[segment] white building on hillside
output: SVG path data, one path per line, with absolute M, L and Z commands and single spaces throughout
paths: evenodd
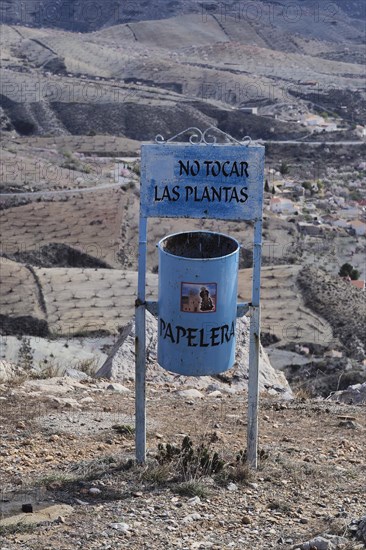
M 290 214 L 294 213 L 299 210 L 298 209 L 294 203 L 289 199 L 286 198 L 272 197 L 270 203 L 270 208 L 271 212 L 275 213 L 279 213 Z
M 366 127 L 359 125 L 357 125 L 355 131 L 358 136 L 358 137 L 362 138 L 366 138 Z
M 332 121 L 325 120 L 322 116 L 313 114 L 307 114 L 302 117 L 302 122 L 304 126 L 311 127 L 314 131 L 321 132 L 323 131 L 328 132 L 336 131 L 338 128 L 336 122 Z
M 359 208 L 355 207 L 346 207 L 348 208 L 343 208 L 339 209 L 338 214 L 339 217 L 350 220 L 353 220 L 358 219 L 361 213 Z
M 344 228 L 348 228 L 349 226 L 349 222 L 346 220 L 341 219 L 337 219 L 333 221 L 330 223 L 334 226 Z
M 350 221 L 349 225 L 355 232 L 358 236 L 362 236 L 366 235 L 366 224 L 360 220 Z

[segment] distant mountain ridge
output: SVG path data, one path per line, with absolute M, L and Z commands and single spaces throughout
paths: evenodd
M 330 138 L 336 138 L 336 132 L 355 132 L 358 126 L 366 123 L 364 73 L 364 3 L 358 0 L 332 3 L 309 0 L 204 1 L 180 0 L 131 1 L 109 0 L 0 0 L 0 16 L 5 23 L 1 29 L 2 57 L 1 61 L 0 130 L 24 135 L 107 134 L 123 136 L 136 140 L 153 138 L 156 134 L 171 135 L 190 125 L 202 127 L 215 125 L 239 139 L 248 134 L 254 139 L 296 139 L 310 137 L 313 131 L 305 122 L 307 114 L 315 112 L 336 119 Z
M 24 2 L 20 0 L 0 0 L 0 19 L 2 23 L 36 27 L 52 27 L 77 32 L 88 32 L 123 23 L 138 21 L 164 19 L 183 14 L 195 13 L 204 20 L 208 13 L 222 20 L 227 17 L 234 17 L 237 21 L 246 20 L 254 24 L 272 24 L 276 26 L 287 27 L 290 32 L 292 25 L 303 20 L 304 25 L 303 34 L 311 32 L 309 25 L 309 18 L 316 23 L 332 23 L 335 27 L 338 22 L 350 19 L 355 28 L 361 35 L 356 34 L 355 38 L 362 41 L 362 20 L 366 20 L 366 3 L 362 0 L 334 0 L 330 2 L 317 2 L 313 0 L 298 0 L 290 2 L 286 0 L 269 1 L 265 0 L 248 1 L 227 0 L 227 1 L 165 0 L 127 0 L 28 0 Z

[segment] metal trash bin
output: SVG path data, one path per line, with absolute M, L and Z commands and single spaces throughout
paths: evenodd
M 233 366 L 235 357 L 235 333 L 237 302 L 237 283 L 240 245 L 235 239 L 220 233 L 201 231 L 191 231 L 167 236 L 158 243 L 159 259 L 158 325 L 158 362 L 165 370 L 188 376 L 212 375 L 226 371 Z

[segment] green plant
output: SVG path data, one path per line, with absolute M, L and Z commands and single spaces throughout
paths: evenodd
M 239 451 L 239 452 L 236 457 L 236 463 L 239 464 L 247 464 L 247 449 Z M 269 458 L 269 453 L 263 449 L 258 449 L 257 454 L 258 460 L 262 463 Z
M 197 481 L 187 481 L 189 482 L 184 482 L 176 485 L 173 491 L 182 496 L 186 496 L 191 498 L 196 496 L 202 498 L 207 498 L 209 495 L 209 490 L 204 484 Z
M 78 170 L 87 174 L 90 174 L 92 171 L 92 169 L 90 165 L 86 164 L 81 164 L 81 165 L 78 169 Z
M 46 366 L 42 366 L 41 369 L 33 374 L 33 378 L 38 379 L 46 379 L 54 377 L 58 375 L 59 373 L 59 366 L 52 361 L 51 362 L 46 364 Z
M 225 467 L 216 477 L 216 482 L 221 486 L 227 486 L 229 482 L 234 482 L 238 484 L 243 485 L 251 481 L 252 477 L 251 471 L 247 463 L 236 461 L 236 462 L 228 464 Z
M 323 180 L 319 179 L 317 179 L 316 184 L 317 182 L 318 190 L 321 191 L 324 189 L 324 184 Z
M 33 352 L 32 348 L 30 344 L 30 339 L 23 337 L 21 343 L 18 354 L 18 366 L 28 372 L 32 369 L 33 363 Z
M 56 473 L 50 474 L 43 477 L 37 479 L 35 483 L 35 487 L 41 487 L 43 486 L 47 488 L 51 487 L 51 489 L 53 485 L 59 485 L 61 486 L 75 481 L 75 477 L 69 474 Z
M 132 166 L 132 170 L 136 175 L 140 176 L 140 164 L 137 160 Z
M 284 513 L 289 513 L 291 510 L 291 505 L 285 500 L 279 499 L 270 500 L 268 504 L 268 508 L 271 510 L 275 510 L 280 511 Z
M 348 277 L 348 276 L 353 280 L 358 280 L 360 276 L 360 272 L 349 263 L 345 262 L 341 267 L 338 273 L 340 277 Z
M 24 533 L 31 533 L 35 531 L 37 527 L 38 526 L 34 524 L 30 524 L 19 522 L 19 523 L 12 525 L 4 526 L 0 526 L 0 536 L 5 536 Z
M 117 425 L 112 425 L 112 429 L 114 429 L 118 434 L 122 435 L 126 435 L 130 436 L 134 435 L 135 431 L 135 428 L 129 425 L 121 424 L 123 425 L 115 424 Z
M 169 464 L 158 464 L 154 463 L 156 464 L 146 466 L 146 467 L 142 472 L 140 477 L 142 481 L 149 483 L 155 486 L 160 486 L 164 485 L 168 483 L 172 476 L 171 470 Z
M 209 448 L 202 444 L 195 448 L 191 439 L 187 435 L 183 440 L 180 447 L 169 444 L 159 444 L 156 458 L 159 464 L 175 463 L 175 471 L 178 477 L 185 479 L 193 479 L 202 476 L 214 474 L 220 472 L 223 468 L 225 463 L 219 456 L 217 452 L 213 452 Z
M 289 173 L 290 169 L 288 164 L 287 163 L 283 161 L 280 166 L 279 169 L 279 171 L 281 175 L 285 175 Z
M 95 376 L 96 368 L 96 363 L 95 359 L 87 359 L 80 361 L 76 366 L 77 369 L 91 377 Z
M 355 189 L 351 191 L 350 190 L 349 198 L 354 201 L 359 201 L 363 199 L 363 196 L 359 189 Z
M 312 194 L 313 193 L 312 188 L 312 183 L 309 181 L 303 181 L 305 182 L 301 182 L 303 183 L 301 184 L 304 189 L 308 191 Z

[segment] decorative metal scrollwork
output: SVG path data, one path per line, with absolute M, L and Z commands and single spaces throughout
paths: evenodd
M 161 135 L 159 133 L 155 138 L 155 142 L 158 143 L 169 143 L 176 140 L 177 138 L 186 134 L 190 134 L 189 141 L 192 144 L 198 144 L 202 143 L 203 134 L 201 130 L 195 127 L 189 127 L 167 140 Z
M 250 137 L 246 136 L 240 141 L 216 127 L 212 126 L 203 131 L 195 127 L 191 127 L 186 129 L 167 140 L 163 136 L 159 134 L 155 137 L 155 143 L 161 144 L 170 143 L 174 141 L 179 141 L 178 138 L 184 135 L 189 135 L 189 142 L 193 145 L 205 144 L 206 145 L 214 145 L 219 143 L 234 144 L 248 147 L 252 141 Z

